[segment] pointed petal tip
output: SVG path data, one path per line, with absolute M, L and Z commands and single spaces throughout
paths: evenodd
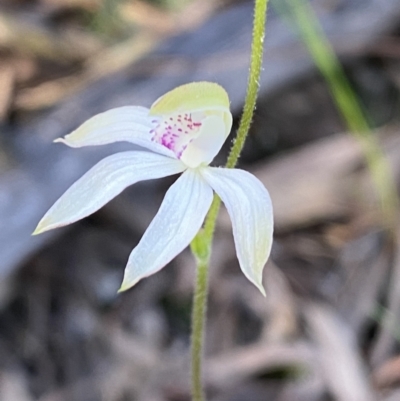
M 33 231 L 31 235 L 34 236 L 38 235 L 50 229 L 46 224 L 45 225 L 42 219 L 38 224 L 34 231 Z
M 248 277 L 247 277 L 251 283 L 255 285 L 256 287 L 261 293 L 264 297 L 266 297 L 266 293 L 264 287 L 262 283 L 262 279 L 261 277 L 258 279 L 255 278 L 251 279 Z
M 130 287 L 127 285 L 123 283 L 122 283 L 120 288 L 118 289 L 117 294 L 123 293 L 123 292 L 127 291 Z
M 263 296 L 266 297 L 266 293 L 264 287 L 262 285 L 262 284 L 258 286 L 257 287 L 260 291 Z
M 63 227 L 69 224 L 70 223 L 58 223 L 53 221 L 45 217 L 40 221 L 35 229 L 31 235 L 33 236 L 38 235 L 43 233 L 54 229 Z
M 128 281 L 124 279 L 121 285 L 121 286 L 117 292 L 119 294 L 128 290 L 134 286 L 140 280 L 137 280 L 129 282 Z
M 39 229 L 39 225 L 31 234 L 31 236 L 35 236 L 40 234 L 44 231 L 40 228 Z

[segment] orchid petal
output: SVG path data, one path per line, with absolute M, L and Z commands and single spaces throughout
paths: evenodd
M 183 151 L 180 159 L 188 166 L 194 168 L 203 163 L 207 165 L 213 160 L 221 148 L 226 139 L 226 128 L 224 120 L 220 117 L 222 116 L 212 115 L 205 118 L 202 124 L 198 137 L 189 143 L 186 149 Z
M 240 266 L 246 277 L 265 295 L 265 291 L 262 285 L 262 271 L 270 253 L 272 243 L 273 225 L 272 203 L 268 192 L 261 182 L 254 176 L 246 171 L 237 169 L 215 168 L 208 167 L 201 170 L 201 174 L 220 197 L 225 205 L 232 221 L 234 241 Z
M 158 153 L 166 155 L 171 157 L 175 157 L 174 153 L 165 147 L 153 141 L 151 131 L 159 120 L 153 116 L 149 116 L 149 109 L 137 106 L 126 106 L 112 109 L 94 116 L 85 122 L 77 129 L 63 138 L 58 138 L 53 142 L 61 142 L 71 147 L 77 148 L 85 146 L 94 146 L 107 144 L 116 142 L 125 141 L 135 144 Z
M 154 153 L 139 151 L 130 151 L 115 154 L 102 160 L 77 181 L 61 196 L 40 221 L 34 233 L 36 234 L 75 222 L 95 212 L 129 186 L 139 181 L 164 177 L 185 171 L 186 166 L 178 160 Z
M 155 273 L 166 265 L 190 243 L 200 229 L 213 198 L 213 192 L 211 188 L 204 180 L 196 170 L 186 170 L 170 188 L 167 192 L 159 210 L 138 244 L 131 253 L 128 261 L 120 291 L 127 290 L 143 278 Z

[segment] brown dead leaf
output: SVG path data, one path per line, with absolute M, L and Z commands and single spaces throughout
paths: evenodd
M 46 6 L 50 6 L 58 9 L 61 8 L 66 8 L 77 7 L 89 9 L 93 9 L 97 8 L 102 5 L 102 0 L 41 0 L 42 3 Z
M 312 348 L 309 344 L 302 342 L 283 344 L 269 343 L 263 342 L 258 344 L 246 347 L 234 349 L 228 353 L 214 357 L 205 362 L 206 366 L 205 370 L 207 383 L 219 388 L 228 387 L 243 380 L 254 375 L 261 374 L 279 367 L 288 366 L 301 366 L 311 370 L 315 360 L 314 352 Z M 367 401 L 368 399 L 362 400 Z
M 80 61 L 97 52 L 102 46 L 101 42 L 93 35 L 87 32 L 66 30 L 57 33 L 50 30 L 42 24 L 35 24 L 21 17 L 5 13 L 0 11 L 0 46 L 28 55 L 32 55 L 46 58 L 50 60 L 61 61 Z
M 304 309 L 305 315 L 311 334 L 319 349 L 318 356 L 320 360 L 321 368 L 327 384 L 335 400 L 340 401 L 372 401 L 376 400 L 374 393 L 368 381 L 365 368 L 363 365 L 360 353 L 356 346 L 356 340 L 344 322 L 332 308 L 324 305 L 312 304 L 308 304 Z
M 265 337 L 272 342 L 276 341 L 280 341 L 291 338 L 298 332 L 298 326 L 296 304 L 293 292 L 292 292 L 287 279 L 279 268 L 271 261 L 269 261 L 264 273 L 264 282 L 267 295 L 266 299 L 269 311 L 269 321 L 265 328 Z
M 395 349 L 397 343 L 396 334 L 398 332 L 400 309 L 400 242 L 400 231 L 398 231 L 393 254 L 392 268 L 389 274 L 390 280 L 387 286 L 387 300 L 386 298 L 387 306 L 385 312 L 379 323 L 379 329 L 371 356 L 371 362 L 373 366 L 380 366 L 390 357 Z
M 400 383 L 400 356 L 395 356 L 387 361 L 372 372 L 372 379 L 375 385 L 379 388 L 383 388 L 392 386 Z
M 85 69 L 79 74 L 60 78 L 42 83 L 36 86 L 22 90 L 16 95 L 15 103 L 15 107 L 20 110 L 31 111 L 52 106 L 66 97 L 86 87 L 92 82 L 119 70 L 123 69 L 150 51 L 159 41 L 159 37 L 144 32 L 112 47 L 107 48 L 86 60 Z
M 14 68 L 13 68 L 12 64 L 8 63 L 0 64 L 0 89 L 1 87 L 0 96 L 0 121 L 4 121 L 7 117 L 12 100 L 14 89 L 16 77 Z

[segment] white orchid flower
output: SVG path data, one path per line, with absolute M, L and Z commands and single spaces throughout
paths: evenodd
M 102 160 L 77 181 L 61 196 L 40 221 L 34 234 L 73 223 L 95 212 L 129 186 L 142 180 L 153 179 L 183 173 L 167 192 L 159 210 L 138 244 L 131 253 L 125 271 L 121 291 L 130 288 L 143 278 L 156 273 L 188 246 L 200 229 L 213 199 L 213 190 L 217 193 L 225 205 L 232 221 L 234 241 L 240 266 L 246 277 L 264 293 L 262 282 L 262 271 L 269 256 L 272 242 L 273 222 L 271 199 L 263 184 L 254 176 L 244 170 L 210 167 L 210 163 L 219 151 L 231 130 L 232 118 L 229 108 L 229 99 L 225 90 L 217 84 L 208 82 L 197 82 L 178 87 L 158 99 L 150 108 L 131 106 L 116 108 L 94 116 L 69 135 L 56 140 L 72 147 L 100 145 L 121 141 L 125 141 L 138 145 L 150 151 L 127 151 L 115 154 Z

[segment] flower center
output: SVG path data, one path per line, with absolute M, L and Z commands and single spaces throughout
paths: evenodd
M 205 114 L 201 112 L 197 112 L 195 113 L 186 113 L 173 115 L 161 120 L 152 120 L 156 127 L 149 132 L 153 135 L 152 140 L 164 146 L 173 151 L 178 158 L 182 158 L 180 157 L 191 141 L 198 137 L 202 125 L 202 121 L 205 117 Z

